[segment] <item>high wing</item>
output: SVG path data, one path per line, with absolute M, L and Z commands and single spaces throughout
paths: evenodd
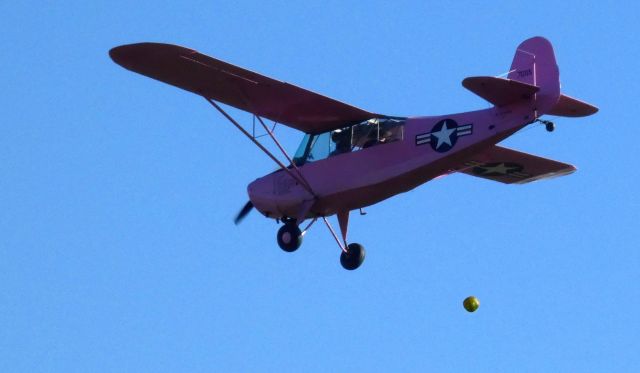
M 487 150 L 477 154 L 463 164 L 457 171 L 470 175 L 492 180 L 508 184 L 522 184 L 538 180 L 551 178 L 570 174 L 576 170 L 575 166 L 498 146 L 493 146 Z
M 383 116 L 366 111 L 299 87 L 258 74 L 180 46 L 157 43 L 140 43 L 115 47 L 108 53 L 115 62 L 127 69 L 211 99 L 312 134 L 325 132 L 345 125 Z

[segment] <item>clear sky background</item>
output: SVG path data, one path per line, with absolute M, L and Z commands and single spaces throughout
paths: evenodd
M 155 1 L 0 2 L 0 130 L 0 372 L 324 371 L 458 371 L 503 372 L 636 371 L 640 365 L 640 296 L 638 128 L 638 4 L 611 6 L 601 2 L 459 2 L 454 5 L 432 5 L 427 2 L 359 2 Z M 324 226 L 315 224 L 297 253 L 283 253 L 274 241 L 278 225 L 254 212 L 237 228 L 231 220 L 247 199 L 246 184 L 275 168 L 273 163 L 199 97 L 124 70 L 109 59 L 107 50 L 118 45 L 143 41 L 173 42 L 375 112 L 393 115 L 432 115 L 486 108 L 488 104 L 460 86 L 461 79 L 475 75 L 497 75 L 507 71 L 518 43 L 538 34 L 554 43 L 564 92 L 600 107 L 598 115 L 582 119 L 556 118 L 557 130 L 549 135 L 540 124 L 511 137 L 503 145 L 577 165 L 579 171 L 570 176 L 522 186 L 510 186 L 457 174 L 442 178 L 367 209 L 369 215 L 352 217 L 349 241 L 363 243 L 369 255 L 360 270 L 347 273 L 339 264 L 339 250 Z M 302 134 L 281 126 L 279 136 L 293 152 Z M 481 299 L 481 308 L 471 315 L 462 308 L 462 299 L 473 294 Z M 234 111 L 246 123 L 250 116 Z

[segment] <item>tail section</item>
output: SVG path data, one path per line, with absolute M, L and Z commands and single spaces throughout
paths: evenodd
M 504 106 L 519 103 L 531 106 L 536 118 L 544 114 L 573 117 L 590 115 L 598 111 L 596 107 L 581 101 L 562 94 L 560 90 L 559 71 L 551 43 L 543 37 L 535 37 L 526 40 L 519 45 L 516 51 L 507 79 L 492 77 L 471 77 L 463 80 L 463 86 L 497 106 Z

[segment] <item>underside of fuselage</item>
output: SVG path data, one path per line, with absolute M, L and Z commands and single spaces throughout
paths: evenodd
M 375 204 L 399 194 L 407 192 L 436 178 L 450 174 L 467 159 L 500 141 L 490 140 L 471 146 L 445 159 L 440 159 L 411 171 L 375 184 L 340 192 L 320 198 L 311 208 L 308 218 L 319 216 L 329 216 L 337 213 L 345 208 L 349 211 L 367 207 Z

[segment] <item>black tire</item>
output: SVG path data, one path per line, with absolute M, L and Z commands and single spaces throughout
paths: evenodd
M 354 270 L 360 267 L 363 262 L 365 258 L 365 250 L 363 246 L 357 243 L 348 244 L 347 253 L 343 252 L 341 253 L 340 260 L 341 265 L 347 270 Z
M 545 127 L 548 132 L 553 132 L 555 129 L 555 124 L 551 122 L 549 122 L 545 124 Z
M 283 250 L 287 252 L 294 252 L 301 246 L 302 242 L 302 233 L 298 226 L 294 223 L 285 223 L 278 231 L 277 236 L 277 240 L 279 247 Z

